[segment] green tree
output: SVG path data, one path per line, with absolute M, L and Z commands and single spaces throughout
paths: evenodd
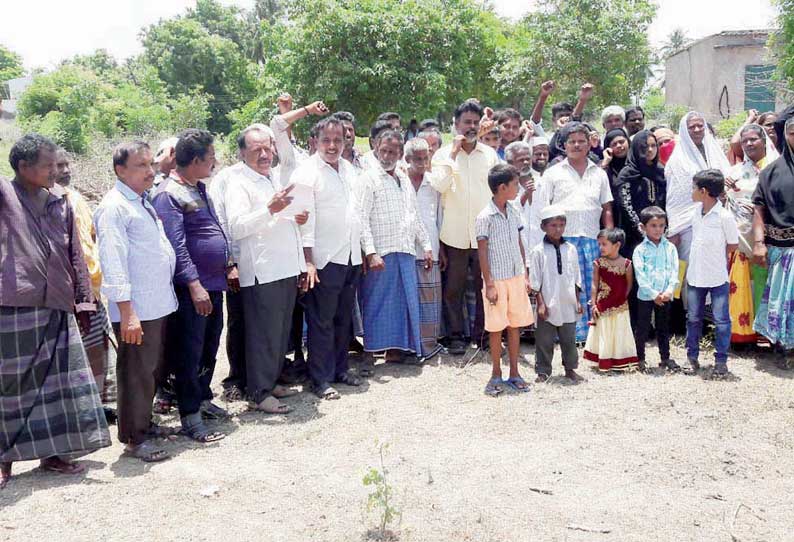
M 144 30 L 142 37 L 146 61 L 154 67 L 172 97 L 199 92 L 208 94 L 210 113 L 209 129 L 219 132 L 228 132 L 231 126 L 227 116 L 229 112 L 245 104 L 255 96 L 254 77 L 255 67 L 249 63 L 236 43 L 230 39 L 210 32 L 197 20 L 179 17 L 157 23 Z
M 571 100 L 583 82 L 593 83 L 596 87 L 594 102 L 601 105 L 612 103 L 628 103 L 631 96 L 639 94 L 643 88 L 653 56 L 648 40 L 648 28 L 656 12 L 656 5 L 651 0 L 540 0 L 536 11 L 532 12 L 521 22 L 501 65 L 494 69 L 494 77 L 504 92 L 521 92 L 515 89 L 526 89 L 534 97 L 542 80 L 553 79 L 557 82 L 563 96 Z
M 661 58 L 667 58 L 683 50 L 686 46 L 690 44 L 692 40 L 687 36 L 686 31 L 682 28 L 675 28 L 668 36 L 665 42 L 660 49 Z
M 770 45 L 772 50 L 775 51 L 777 60 L 777 77 L 784 82 L 784 86 L 790 91 L 794 86 L 794 0 L 774 0 L 774 4 L 778 11 L 777 24 L 777 29 L 770 37 Z
M 489 82 L 490 70 L 496 60 L 496 51 L 503 23 L 472 0 L 295 0 L 289 6 L 289 20 L 262 21 L 268 30 L 263 33 L 265 60 L 257 104 L 272 104 L 279 90 L 289 91 L 299 101 L 322 99 L 334 110 L 354 110 L 361 126 L 368 126 L 382 110 L 396 110 L 406 117 L 432 117 L 473 94 L 485 100 L 484 90 L 494 87 Z M 244 110 L 259 113 L 264 109 L 254 104 Z M 243 123 L 258 119 L 238 115 L 238 121 Z
M 8 80 L 20 77 L 24 75 L 24 70 L 21 56 L 7 48 L 1 45 L 0 46 L 0 83 L 4 82 Z

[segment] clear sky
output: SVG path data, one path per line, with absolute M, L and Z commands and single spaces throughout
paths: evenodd
M 196 0 L 3 0 L 0 4 L 0 43 L 22 55 L 27 68 L 52 66 L 62 59 L 104 48 L 118 58 L 125 58 L 140 51 L 138 36 L 142 27 L 159 20 L 182 12 Z M 674 28 L 682 27 L 691 38 L 698 38 L 725 30 L 767 28 L 772 24 L 775 13 L 768 0 L 657 0 L 659 7 L 657 17 L 650 30 L 651 43 L 658 46 Z M 532 8 L 535 0 L 494 0 L 497 11 L 506 17 L 519 17 Z M 253 0 L 222 0 L 225 4 L 251 5 Z

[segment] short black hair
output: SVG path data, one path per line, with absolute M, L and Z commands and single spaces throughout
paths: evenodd
M 574 108 L 570 103 L 566 102 L 560 102 L 552 105 L 551 112 L 552 110 L 552 117 L 554 118 L 565 115 L 572 115 Z
M 488 184 L 493 194 L 496 194 L 499 186 L 509 184 L 514 179 L 519 179 L 519 171 L 513 166 L 504 163 L 500 163 L 492 167 L 488 174 Z
M 498 111 L 495 115 L 496 124 L 500 124 L 508 119 L 512 119 L 516 120 L 520 123 L 522 121 L 522 117 L 520 113 L 516 110 L 512 108 L 506 108 Z
M 635 106 L 625 110 L 625 117 L 627 120 L 630 114 L 639 113 L 642 117 L 644 120 L 645 116 L 645 112 L 641 106 Z
M 430 128 L 434 128 L 438 129 L 440 126 L 437 120 L 433 119 L 423 119 L 419 124 L 419 130 L 424 131 Z
M 341 120 L 333 115 L 322 119 L 316 123 L 312 129 L 314 133 L 313 137 L 319 137 L 322 132 L 326 129 L 333 126 L 339 126 L 344 133 L 344 127 Z
M 115 174 L 117 166 L 126 166 L 128 159 L 131 154 L 136 154 L 144 150 L 151 150 L 149 145 L 147 142 L 140 140 L 133 140 L 135 141 L 125 142 L 120 144 L 115 147 L 112 154 L 113 168 Z
M 37 164 L 41 151 L 48 151 L 55 152 L 59 149 L 55 142 L 46 137 L 36 133 L 32 133 L 23 136 L 15 142 L 10 151 L 9 156 L 9 162 L 15 174 L 19 172 L 19 162 L 24 161 L 29 164 Z
M 650 206 L 643 209 L 640 213 L 640 222 L 645 226 L 651 219 L 663 219 L 667 220 L 667 216 L 665 211 L 661 208 L 657 206 Z
M 374 144 L 382 132 L 392 129 L 390 121 L 383 119 L 385 120 L 378 120 L 371 126 L 370 131 L 370 146 L 374 149 Z
M 454 112 L 454 120 L 458 121 L 462 115 L 467 112 L 476 113 L 481 119 L 483 115 L 483 109 L 481 105 L 476 101 L 470 99 L 465 101 L 456 108 Z
M 398 113 L 394 112 L 384 112 L 379 115 L 376 120 L 385 120 L 387 121 L 396 120 L 400 121 L 401 119 L 400 115 Z
M 214 141 L 214 138 L 208 130 L 190 128 L 181 132 L 178 136 L 178 140 L 175 147 L 175 157 L 177 166 L 182 167 L 186 167 L 196 158 L 203 160 Z
M 620 228 L 606 228 L 599 231 L 597 238 L 603 238 L 610 242 L 614 244 L 619 243 L 623 246 L 625 245 L 626 235 L 624 231 Z
M 590 132 L 593 131 L 585 123 L 577 122 L 572 122 L 567 125 L 568 128 L 565 133 L 565 139 L 563 142 L 564 145 L 573 133 L 580 133 L 585 135 L 586 139 L 589 139 Z
M 710 196 L 716 198 L 720 196 L 724 192 L 725 184 L 725 179 L 721 171 L 717 169 L 706 169 L 695 174 L 693 178 L 693 184 L 698 189 L 705 189 Z
M 333 113 L 332 117 L 344 122 L 351 122 L 354 126 L 356 122 L 355 117 L 351 112 L 345 111 L 338 111 Z

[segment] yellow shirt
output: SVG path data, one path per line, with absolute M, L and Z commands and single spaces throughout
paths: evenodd
M 86 201 L 79 192 L 66 186 L 67 197 L 73 208 L 77 230 L 81 241 L 81 245 L 91 281 L 92 289 L 96 299 L 100 299 L 100 289 L 102 281 L 102 276 L 99 263 L 98 250 L 93 222 L 93 215 L 91 209 Z
M 443 243 L 452 247 L 462 249 L 477 248 L 475 229 L 475 222 L 478 215 L 489 203 L 492 196 L 487 179 L 489 170 L 500 162 L 494 149 L 478 142 L 470 154 L 461 149 L 454 161 L 450 157 L 452 145 L 447 145 L 438 150 L 433 159 L 433 171 L 431 184 L 442 196 L 442 204 L 444 211 L 440 234 L 440 238 Z

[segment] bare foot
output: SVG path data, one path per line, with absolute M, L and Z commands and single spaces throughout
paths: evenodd
M 11 477 L 12 462 L 4 462 L 0 464 L 0 489 L 3 489 L 7 484 Z

